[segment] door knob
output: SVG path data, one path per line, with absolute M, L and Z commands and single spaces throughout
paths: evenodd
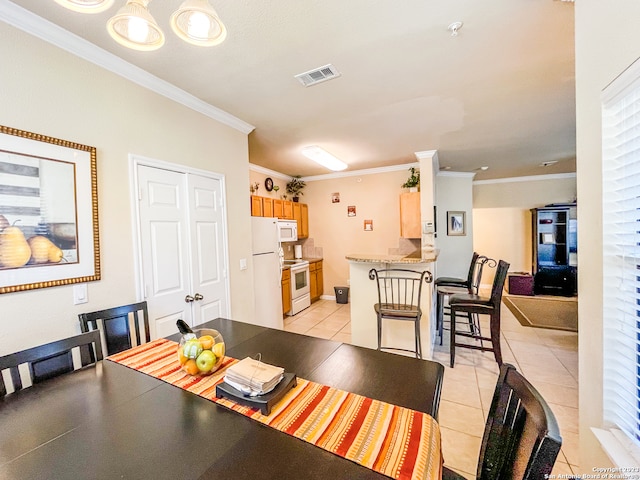
M 186 303 L 190 303 L 194 301 L 194 297 L 190 295 L 186 295 L 185 297 L 185 301 Z
M 198 301 L 202 300 L 204 298 L 202 294 L 196 293 L 194 297 L 195 300 Z

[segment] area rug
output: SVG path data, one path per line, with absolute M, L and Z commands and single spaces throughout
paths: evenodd
M 553 329 L 578 332 L 578 308 L 577 297 L 530 296 L 518 296 L 511 295 L 502 297 L 505 304 L 523 326 Z

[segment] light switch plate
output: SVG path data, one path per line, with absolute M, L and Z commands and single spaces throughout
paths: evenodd
M 247 259 L 240 259 L 240 270 L 246 270 L 247 268 Z
M 85 282 L 80 284 L 75 284 L 73 288 L 74 302 L 75 305 L 79 304 L 88 303 L 87 285 Z

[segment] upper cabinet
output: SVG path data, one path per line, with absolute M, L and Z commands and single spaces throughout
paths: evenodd
M 308 205 L 303 203 L 299 203 L 286 200 L 269 198 L 270 197 L 251 196 L 251 216 L 276 217 L 281 219 L 296 220 L 298 225 L 298 238 L 308 238 L 309 234 L 308 209 Z
M 408 193 L 402 193 L 400 197 L 400 230 L 402 238 L 421 238 L 421 220 L 420 197 L 420 192 L 410 192 Z

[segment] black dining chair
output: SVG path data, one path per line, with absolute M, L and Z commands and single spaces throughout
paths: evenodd
M 141 329 L 140 322 L 143 322 L 145 343 L 150 342 L 150 335 L 147 302 L 142 302 L 120 306 L 98 311 L 79 314 L 79 319 L 82 331 L 99 330 L 103 333 L 106 349 L 106 354 L 111 355 L 128 349 L 134 346 L 131 330 L 130 323 L 133 323 L 135 332 L 135 345 L 141 345 Z
M 436 324 L 441 346 L 443 343 L 444 321 L 444 315 L 450 315 L 449 307 L 445 305 L 445 299 L 453 295 L 462 293 L 477 294 L 481 283 L 483 270 L 486 265 L 493 269 L 496 265 L 496 261 L 483 255 L 478 255 L 475 251 L 472 261 L 475 261 L 473 268 L 469 270 L 470 278 L 461 285 L 447 284 L 444 282 L 436 288 Z M 470 331 L 476 335 L 481 335 L 481 330 L 477 314 L 468 313 Z M 453 279 L 450 277 L 441 277 L 445 279 Z
M 455 354 L 455 348 L 460 347 L 493 352 L 498 365 L 502 365 L 502 359 L 500 343 L 500 324 L 501 320 L 500 311 L 502 295 L 505 281 L 510 264 L 500 259 L 497 266 L 490 297 L 481 296 L 477 294 L 460 294 L 452 295 L 449 299 L 451 321 L 450 322 L 450 366 L 454 368 Z M 458 313 L 485 315 L 490 315 L 490 337 L 484 337 L 474 332 L 457 331 L 456 317 Z M 469 337 L 478 340 L 491 342 L 491 347 L 481 345 L 456 342 L 456 336 Z
M 473 252 L 468 272 L 466 279 L 459 278 L 455 277 L 447 277 L 445 276 L 437 277 L 434 282 L 434 287 L 445 286 L 449 286 L 465 288 L 470 288 L 472 282 L 477 260 L 480 255 L 476 252 Z
M 377 330 L 378 350 L 396 350 L 412 352 L 418 358 L 422 358 L 420 331 L 420 322 L 422 314 L 422 310 L 420 306 L 423 282 L 430 283 L 434 279 L 429 271 L 416 271 L 405 269 L 370 269 L 369 278 L 377 282 L 378 303 L 374 304 L 377 320 Z M 414 323 L 415 339 L 415 350 L 382 346 L 382 319 L 401 321 L 410 321 Z
M 0 398 L 7 396 L 7 388 L 1 371 L 8 369 L 13 391 L 20 391 L 23 387 L 23 382 L 19 370 L 20 365 L 27 364 L 30 382 L 33 384 L 64 374 L 100 361 L 103 357 L 99 332 L 93 331 L 34 347 L 0 357 Z M 76 347 L 79 351 L 80 366 L 74 365 L 72 352 Z
M 557 422 L 553 413 L 544 399 L 534 387 L 511 364 L 502 364 L 485 427 L 479 458 L 476 478 L 486 480 L 508 479 L 517 480 L 537 480 L 549 478 L 562 444 L 562 440 Z M 465 478 L 444 466 L 442 480 L 460 480 Z

